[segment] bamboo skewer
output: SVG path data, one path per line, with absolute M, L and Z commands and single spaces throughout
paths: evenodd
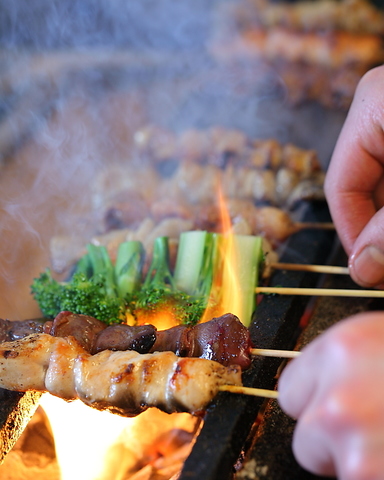
M 384 298 L 384 291 L 378 290 L 369 290 L 347 289 L 339 289 L 317 288 L 304 288 L 282 287 L 257 287 L 255 290 L 256 294 L 269 294 L 292 295 L 317 296 L 349 297 L 381 298 Z
M 323 265 L 309 265 L 303 264 L 285 263 L 276 262 L 268 264 L 268 267 L 272 269 L 290 270 L 297 271 L 305 271 L 318 273 L 339 274 L 348 275 L 349 271 L 348 267 L 335 266 Z
M 228 385 L 224 385 L 219 387 L 219 391 L 226 391 L 228 392 L 255 396 L 276 399 L 278 398 L 278 392 L 274 390 L 263 389 L 259 388 L 255 388 L 240 386 Z M 272 357 L 293 358 L 297 357 L 302 353 L 299 351 L 282 350 L 268 349 L 261 349 L 255 348 L 250 350 L 251 355 L 258 355 Z
M 218 387 L 220 391 L 225 391 L 233 393 L 243 394 L 248 395 L 275 399 L 278 398 L 278 392 L 274 390 L 263 389 L 259 388 L 254 388 L 241 386 L 229 385 L 223 385 Z
M 335 230 L 335 225 L 331 222 L 296 222 L 295 221 L 294 226 L 296 230 L 297 231 L 305 229 L 314 229 L 331 230 Z
M 300 351 L 281 350 L 267 349 L 258 348 L 254 348 L 250 350 L 250 354 L 253 355 L 266 356 L 271 357 L 292 358 L 298 357 L 301 353 Z

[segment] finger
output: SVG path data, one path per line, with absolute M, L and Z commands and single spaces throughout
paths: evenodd
M 308 409 L 303 416 L 299 420 L 295 428 L 292 445 L 293 452 L 296 459 L 301 466 L 314 474 L 332 476 L 336 475 L 336 455 L 338 446 L 333 444 L 332 439 L 329 438 L 323 429 L 316 409 Z
M 373 70 L 364 76 L 358 87 L 348 115 L 336 145 L 327 174 L 325 185 L 325 190 L 332 217 L 338 231 L 341 240 L 348 254 L 352 251 L 354 242 L 365 225 L 376 211 L 374 193 L 378 188 L 380 180 L 384 175 L 384 136 L 383 132 L 384 120 L 384 67 Z
M 302 350 L 302 354 L 289 362 L 280 375 L 278 386 L 280 407 L 290 416 L 297 419 L 306 409 L 319 390 L 323 389 L 325 385 L 345 379 L 346 375 L 353 373 L 356 367 L 354 362 L 358 352 L 361 357 L 371 358 L 373 355 L 382 356 L 382 341 L 384 337 L 384 314 L 380 312 L 364 312 L 342 320 L 316 338 Z M 360 342 L 363 335 L 369 342 Z
M 336 468 L 337 472 L 337 479 L 342 480 L 379 479 L 383 478 L 384 466 L 384 460 L 383 451 L 384 445 L 383 432 L 375 428 L 373 432 L 372 430 L 358 432 L 357 434 L 351 434 L 349 439 L 343 443 L 338 455 Z
M 349 269 L 351 277 L 360 285 L 364 287 L 375 287 L 384 284 L 384 207 L 370 219 L 358 236 L 353 246 L 349 260 Z
M 310 401 L 316 387 L 316 383 L 317 377 L 311 369 L 310 353 L 306 354 L 305 351 L 297 358 L 290 361 L 283 371 L 279 379 L 278 386 L 279 395 L 278 400 L 281 407 L 288 415 L 295 419 L 299 418 L 302 413 Z

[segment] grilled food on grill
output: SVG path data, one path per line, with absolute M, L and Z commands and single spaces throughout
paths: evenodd
M 47 333 L 57 337 L 72 337 L 89 353 L 93 354 L 106 350 L 120 351 L 134 350 L 140 353 L 145 353 L 161 351 L 170 351 L 181 357 L 198 357 L 213 360 L 226 366 L 233 365 L 239 365 L 243 370 L 251 365 L 251 356 L 250 351 L 252 347 L 249 331 L 234 314 L 227 314 L 204 323 L 198 324 L 192 327 L 182 325 L 165 330 L 157 331 L 153 325 L 129 326 L 125 324 L 107 325 L 92 317 L 70 312 L 62 312 L 52 321 L 45 321 L 29 320 L 14 322 L 0 319 L 0 331 L 4 332 L 0 338 L 0 342 L 7 342 L 23 338 L 34 333 Z
M 92 354 L 108 349 L 113 350 L 134 350 L 140 353 L 144 353 L 148 352 L 154 343 L 156 338 L 156 328 L 151 325 L 129 326 L 125 324 L 120 324 L 108 326 L 94 317 L 65 311 L 59 313 L 52 322 L 48 322 L 44 332 L 57 337 L 74 337 L 85 350 Z M 49 329 L 49 323 L 51 323 L 51 327 Z
M 284 83 L 284 92 L 292 103 L 299 103 L 311 100 L 316 100 L 328 107 L 348 109 L 359 80 L 365 72 L 374 66 L 382 63 L 384 58 L 383 40 L 384 32 L 384 15 L 381 9 L 368 0 L 321 0 L 313 2 L 304 0 L 295 2 L 285 1 L 276 2 L 268 0 L 246 0 L 241 2 L 226 2 L 218 5 L 210 46 L 211 53 L 222 62 L 239 64 L 239 59 L 256 67 L 259 78 L 275 78 L 276 84 Z
M 273 139 L 263 140 L 251 138 L 239 130 L 217 127 L 202 129 L 191 129 L 178 133 L 152 125 L 142 127 L 135 134 L 132 149 L 132 161 L 112 164 L 101 172 L 92 184 L 92 201 L 96 223 L 94 235 L 74 237 L 73 232 L 52 237 L 50 248 L 52 269 L 58 273 L 69 273 L 72 266 L 84 253 L 84 246 L 89 242 L 105 245 L 113 258 L 120 243 L 126 240 L 141 240 L 149 258 L 155 238 L 164 236 L 169 237 L 171 246 L 176 248 L 181 233 L 190 230 L 220 231 L 222 224 L 218 202 L 218 188 L 220 187 L 225 197 L 233 227 L 233 232 L 239 234 L 262 235 L 274 244 L 279 244 L 295 231 L 291 211 L 303 201 L 324 199 L 323 185 L 324 175 L 316 151 L 281 143 Z M 266 206 L 275 210 L 264 211 Z
M 219 385 L 241 385 L 241 369 L 237 366 L 226 367 L 212 360 L 193 358 L 181 358 L 170 352 L 161 352 L 150 354 L 140 354 L 133 351 L 115 352 L 107 350 L 91 356 L 73 337 L 61 338 L 42 333 L 30 335 L 17 341 L 2 343 L 0 351 L 0 386 L 6 389 L 23 392 L 33 390 L 50 393 L 66 400 L 79 399 L 91 407 L 126 416 L 135 416 L 150 407 L 156 407 L 168 413 L 185 411 L 196 414 L 203 412 L 218 392 Z

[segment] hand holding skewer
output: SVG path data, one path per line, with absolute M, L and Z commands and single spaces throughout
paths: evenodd
M 303 467 L 315 474 L 333 476 L 343 480 L 370 478 L 380 479 L 384 470 L 384 458 L 382 454 L 384 446 L 384 424 L 383 403 L 384 391 L 380 380 L 383 376 L 384 352 L 384 315 L 380 312 L 361 313 L 340 322 L 329 329 L 306 347 L 305 353 L 295 352 L 299 358 L 289 363 L 281 374 L 277 390 L 256 389 L 234 386 L 222 386 L 219 390 L 276 399 L 287 414 L 298 420 L 293 440 L 293 448 L 296 458 Z
M 304 468 L 318 475 L 335 476 L 340 480 L 363 479 L 382 479 L 384 470 L 384 416 L 383 412 L 384 390 L 382 385 L 384 358 L 384 314 L 380 311 L 361 314 L 338 323 L 313 341 L 299 358 L 289 363 L 283 371 L 278 385 L 279 403 L 286 413 L 297 419 L 293 442 L 293 449 L 297 460 Z M 364 288 L 382 287 L 384 283 L 384 238 L 383 234 L 384 214 L 384 88 L 384 66 L 367 73 L 359 83 L 355 96 L 339 138 L 326 176 L 325 191 L 332 217 L 340 239 L 349 257 L 349 269 L 351 277 Z M 376 290 L 378 297 L 382 292 Z
M 325 191 L 332 217 L 340 239 L 349 257 L 349 264 L 352 278 L 363 287 L 374 287 L 384 283 L 384 238 L 383 234 L 384 212 L 384 197 L 383 193 L 384 177 L 384 91 L 382 86 L 384 81 L 384 67 L 377 67 L 364 76 L 357 89 L 354 100 L 336 145 L 325 180 Z
M 336 324 L 306 347 L 305 352 L 297 359 L 286 366 L 281 375 L 278 386 L 279 403 L 285 412 L 298 420 L 292 445 L 297 459 L 303 467 L 317 474 L 336 476 L 342 480 L 370 478 L 383 478 L 384 460 L 382 453 L 384 446 L 384 416 L 382 407 L 384 395 L 381 379 L 383 375 L 384 351 L 384 315 L 380 311 L 360 314 Z
M 303 355 L 288 364 L 281 376 L 276 395 L 281 406 L 289 415 L 297 419 L 293 443 L 294 455 L 304 468 L 318 475 L 336 476 L 340 480 L 383 478 L 384 466 L 384 417 L 383 410 L 384 390 L 382 386 L 384 355 L 384 313 L 362 313 L 338 324 L 312 342 Z M 325 189 L 333 220 L 342 243 L 349 257 L 349 273 L 356 283 L 366 288 L 381 287 L 384 283 L 384 238 L 383 234 L 384 214 L 384 91 L 382 87 L 384 79 L 384 67 L 378 67 L 367 74 L 360 83 L 345 124 L 340 136 L 327 174 Z M 371 290 L 327 291 L 316 289 L 310 292 L 298 289 L 291 292 L 280 290 L 280 294 L 342 295 L 347 296 L 383 296 L 383 292 Z

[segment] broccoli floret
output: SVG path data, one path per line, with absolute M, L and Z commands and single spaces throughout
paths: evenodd
M 155 239 L 152 261 L 150 265 L 145 279 L 140 289 L 133 290 L 127 297 L 127 309 L 131 314 L 135 318 L 141 323 L 150 323 L 157 313 L 165 311 L 171 313 L 173 318 L 179 323 L 184 324 L 196 324 L 201 318 L 206 306 L 206 299 L 201 296 L 194 296 L 184 292 L 176 288 L 174 279 L 170 269 L 168 237 L 159 237 Z
M 53 278 L 49 268 L 32 281 L 31 292 L 38 304 L 44 316 L 48 318 L 55 318 L 58 313 L 65 310 L 80 314 L 92 316 L 109 324 L 125 320 L 126 304 L 125 296 L 136 286 L 141 273 L 144 253 L 141 243 L 132 241 L 124 243 L 120 246 L 115 267 L 105 247 L 87 244 L 87 253 L 79 260 L 75 272 L 67 282 L 59 282 Z
M 76 313 L 92 316 L 107 323 L 121 322 L 124 317 L 125 309 L 125 303 L 124 299 L 108 295 L 105 290 L 105 283 L 101 276 L 94 276 L 88 279 L 84 273 L 79 272 L 74 274 L 70 281 L 66 282 L 58 282 L 52 276 L 50 271 L 48 269 L 32 282 L 31 289 L 32 293 L 40 308 L 44 316 L 48 318 L 53 318 L 61 311 L 69 311 Z
M 88 315 L 110 324 L 111 323 L 121 322 L 125 317 L 125 302 L 123 298 L 112 296 L 105 290 L 105 282 L 102 276 L 94 276 L 89 279 L 82 273 L 75 273 L 70 282 L 63 286 L 61 305 L 61 310 L 65 310 L 77 313 Z
M 205 299 L 192 296 L 183 292 L 176 290 L 172 290 L 167 287 L 162 287 L 152 285 L 132 293 L 127 299 L 127 309 L 134 318 L 141 319 L 140 323 L 144 322 L 151 323 L 151 315 L 155 317 L 157 312 L 166 311 L 171 312 L 173 317 L 181 324 L 195 325 L 201 318 L 206 307 L 206 303 Z
M 41 310 L 44 316 L 48 318 L 54 318 L 61 309 L 61 305 L 63 294 L 63 286 L 53 278 L 49 269 L 42 273 L 41 273 L 39 277 L 34 279 L 31 287 L 31 291 Z

